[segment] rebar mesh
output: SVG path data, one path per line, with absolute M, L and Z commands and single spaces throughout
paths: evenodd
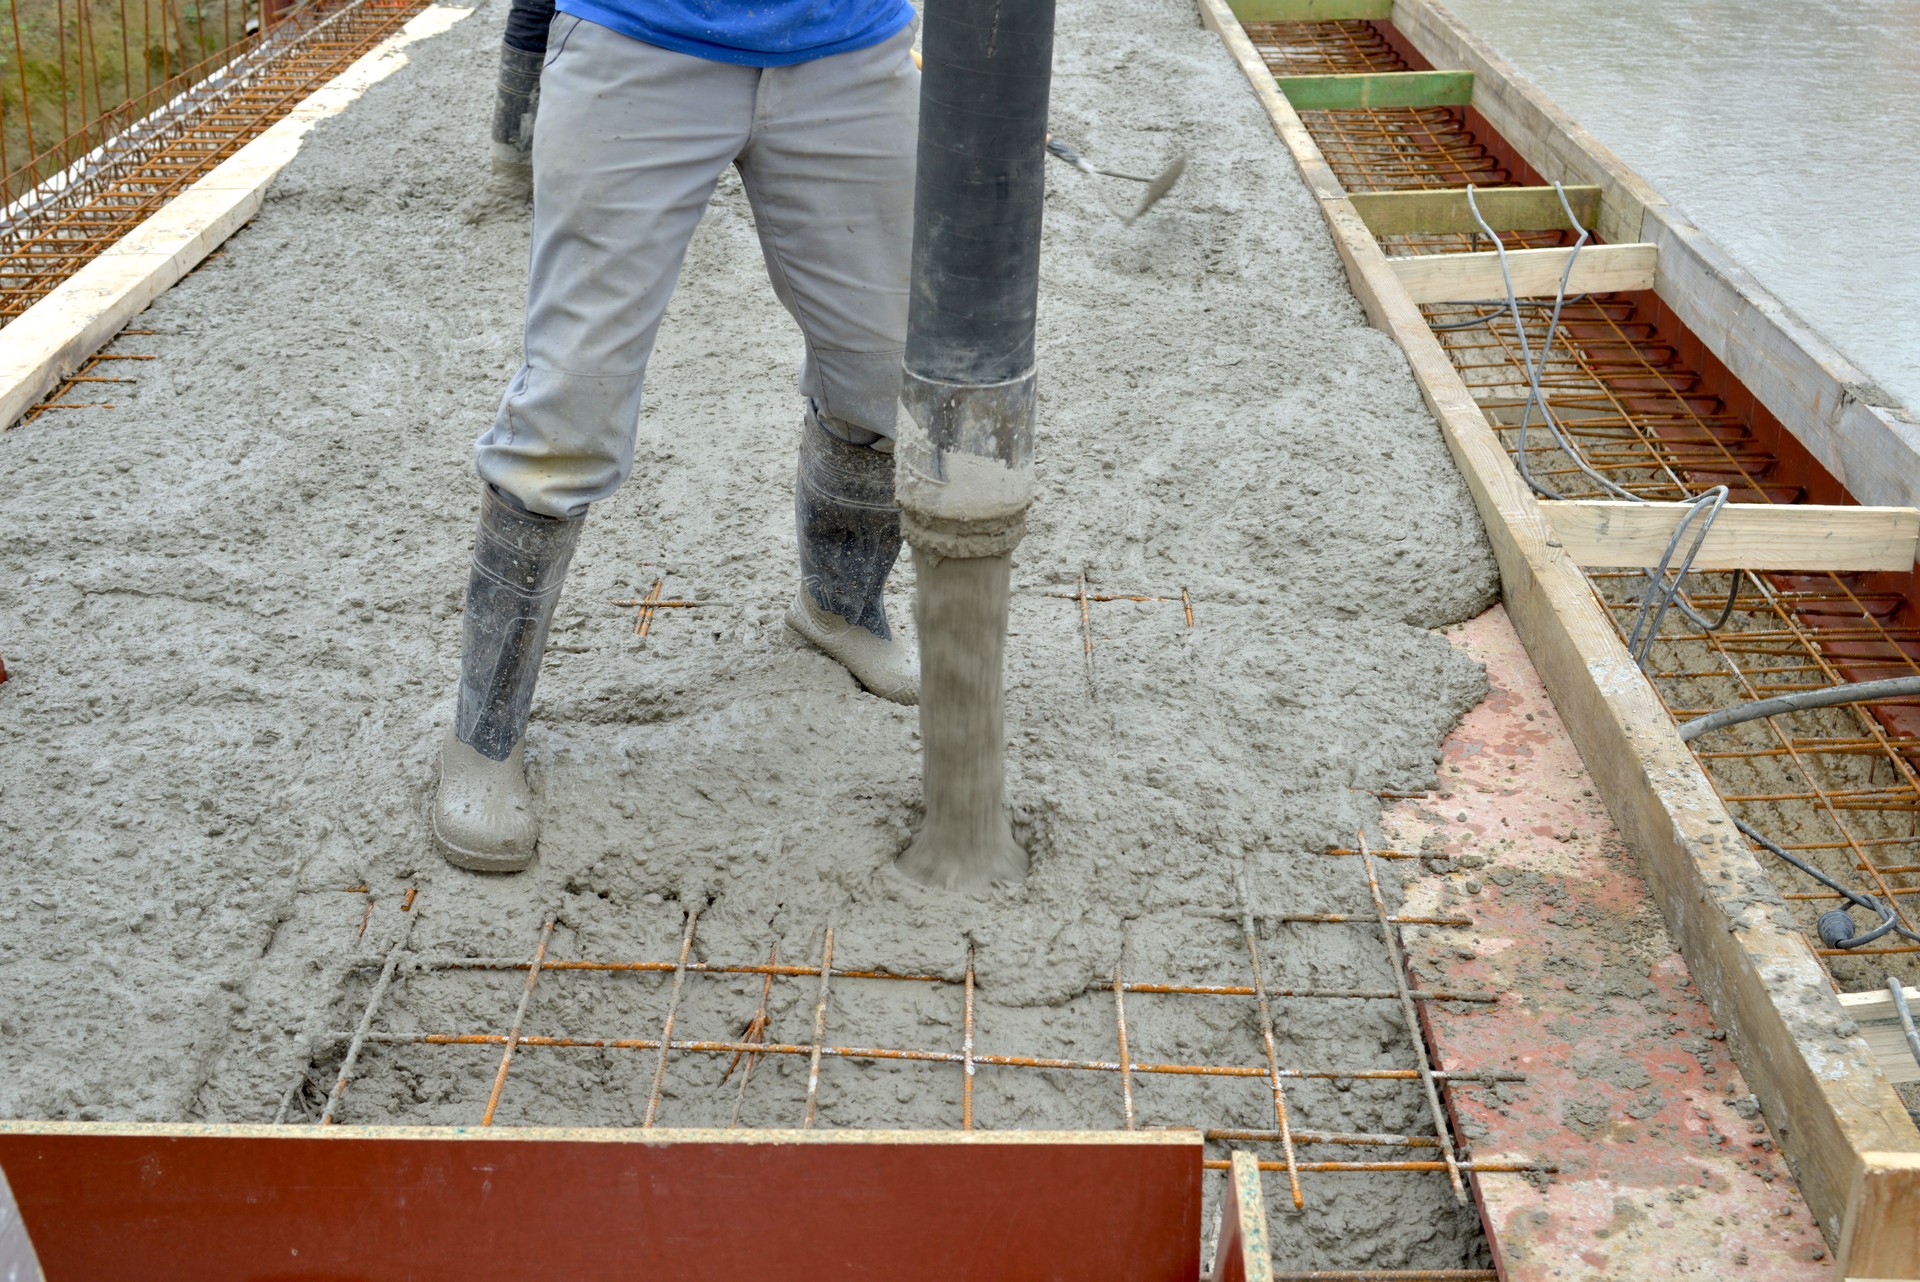
M 338 1069 L 321 1077 L 308 1070 L 286 1092 L 279 1120 L 304 1117 L 328 1125 L 343 1119 L 369 1052 L 406 1055 L 458 1047 L 489 1049 L 498 1055 L 486 1097 L 471 1101 L 476 1123 L 494 1126 L 524 1057 L 589 1052 L 635 1052 L 648 1087 L 635 1122 L 644 1129 L 676 1122 L 664 1088 L 670 1065 L 691 1058 L 711 1062 L 722 1086 L 740 1076 L 730 1124 L 737 1125 L 757 1066 L 775 1057 L 806 1065 L 805 1092 L 787 1125 L 814 1127 L 822 1093 L 843 1063 L 913 1065 L 944 1075 L 953 1101 L 953 1127 L 975 1129 L 974 1091 L 980 1074 L 1045 1072 L 1112 1076 L 1114 1129 L 1133 1129 L 1164 1122 L 1143 1115 L 1135 1083 L 1154 1077 L 1234 1079 L 1258 1086 L 1271 1102 L 1269 1126 L 1207 1126 L 1209 1169 L 1225 1169 L 1227 1146 L 1255 1151 L 1263 1170 L 1278 1173 L 1295 1207 L 1304 1207 L 1313 1175 L 1350 1172 L 1444 1174 L 1464 1205 L 1464 1176 L 1482 1172 L 1551 1171 L 1528 1160 L 1475 1158 L 1451 1126 L 1445 1095 L 1456 1086 L 1524 1082 L 1523 1073 L 1431 1063 L 1416 1010 L 1429 1001 L 1491 1003 L 1497 994 L 1418 987 L 1408 975 L 1398 933 L 1404 924 L 1470 928 L 1467 917 L 1410 917 L 1389 909 L 1378 872 L 1380 858 L 1362 843 L 1348 852 L 1367 884 L 1371 913 L 1257 913 L 1247 906 L 1234 921 L 1247 951 L 1237 973 L 1222 973 L 1216 982 L 1167 982 L 1133 976 L 1116 967 L 1110 980 L 1112 1057 L 1064 1054 L 1043 1045 L 1030 1054 L 983 1050 L 977 1032 L 973 946 L 957 940 L 952 971 L 912 973 L 864 967 L 837 951 L 833 927 L 823 929 L 813 959 L 795 963 L 769 948 L 764 961 L 703 961 L 698 958 L 700 910 L 687 909 L 675 955 L 632 960 L 558 956 L 553 945 L 560 912 L 547 914 L 524 957 L 433 956 L 412 950 L 413 925 L 427 901 L 407 899 L 408 918 L 382 953 L 358 964 L 357 973 L 374 975 L 355 1028 L 327 1034 L 319 1042 L 340 1054 Z M 1376 1068 L 1285 1061 L 1273 1004 L 1281 1002 L 1386 1002 L 1396 1006 L 1411 1050 L 1408 1063 Z M 1288 926 L 1371 930 L 1383 941 L 1391 983 L 1375 988 L 1273 987 L 1265 977 L 1275 929 Z M 1136 1050 L 1154 1015 L 1137 1007 L 1137 998 L 1254 1004 L 1257 1039 L 1228 1063 L 1143 1058 Z M 383 1026 L 383 1014 L 402 987 L 428 977 L 515 977 L 511 1004 L 492 1027 L 402 1031 Z M 541 1004 L 551 996 L 572 1011 L 559 990 L 586 976 L 654 976 L 666 985 L 664 1012 L 648 1027 L 552 1032 Z M 1316 1128 L 1292 1093 L 1304 1083 L 1391 1083 L 1421 1094 L 1429 1132 Z M 911 986 L 953 1005 L 951 1044 L 875 1043 L 858 1028 L 856 992 L 879 986 Z M 811 1011 L 810 1036 L 782 1041 L 768 1036 L 770 999 L 776 985 L 800 984 L 794 1005 Z M 677 1024 L 694 1000 L 738 1003 L 731 1016 L 737 1037 L 686 1037 Z M 735 985 L 716 993 L 714 980 Z
M 1733 502 L 1808 502 L 1808 484 L 1783 463 L 1746 397 L 1734 405 L 1680 348 L 1641 297 L 1623 294 L 1574 298 L 1565 304 L 1557 341 L 1540 379 L 1547 407 L 1590 469 L 1643 499 L 1676 501 L 1725 484 Z M 1920 889 L 1920 706 L 1843 707 L 1767 719 L 1705 737 L 1692 745 L 1709 779 L 1736 816 L 1825 872 L 1890 904 L 1903 926 L 1916 927 Z M 1908 582 L 1861 574 L 1743 574 L 1694 575 L 1686 598 L 1701 610 L 1718 609 L 1738 581 L 1732 617 L 1724 628 L 1708 632 L 1672 611 L 1649 655 L 1648 673 L 1665 706 L 1679 719 L 1779 693 L 1920 672 L 1920 638 Z M 1480 135 L 1457 107 L 1301 113 L 1338 179 L 1350 192 L 1511 184 L 1494 140 Z M 1528 389 L 1522 343 L 1504 304 L 1428 304 L 1423 311 L 1510 454 L 1545 489 L 1568 498 L 1607 497 L 1527 407 Z M 1410 69 L 1370 23 L 1246 24 L 1275 73 Z M 1917 945 L 1896 938 L 1850 950 L 1824 947 L 1813 930 L 1816 917 L 1842 897 L 1757 847 L 1838 981 L 1880 983 L 1889 963 L 1913 973 Z M 1624 637 L 1631 628 L 1647 579 L 1638 569 L 1589 575 L 1597 596 Z M 1385 237 L 1390 253 L 1443 253 L 1489 247 L 1474 235 Z M 1505 235 L 1511 248 L 1568 243 L 1566 232 Z M 1544 313 L 1530 308 L 1522 313 L 1536 353 L 1545 331 Z
M 0 324 L 12 320 L 74 273 L 399 28 L 425 5 L 425 0 L 349 0 L 339 4 L 306 6 L 272 29 L 271 34 L 140 121 L 112 135 L 62 173 L 47 180 L 10 206 L 0 227 Z

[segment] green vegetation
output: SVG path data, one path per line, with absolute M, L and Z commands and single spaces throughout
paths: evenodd
M 231 56 L 247 39 L 247 20 L 258 16 L 258 0 L 6 0 L 9 12 L 0 33 L 7 49 L 0 67 L 0 141 L 4 146 L 4 198 L 11 200 L 157 106 Z

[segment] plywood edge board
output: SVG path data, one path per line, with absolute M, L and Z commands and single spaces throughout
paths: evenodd
M 1505 300 L 1510 290 L 1516 297 L 1552 297 L 1564 288 L 1566 295 L 1651 289 L 1654 285 L 1656 249 L 1650 244 L 1588 245 L 1575 252 L 1571 247 L 1507 250 L 1503 262 L 1499 251 L 1429 254 L 1387 259 L 1413 303 L 1436 303 Z
M 1469 71 L 1415 71 L 1275 76 L 1276 84 L 1299 111 L 1397 108 L 1464 105 L 1472 99 L 1473 77 Z
M 1203 1146 L 1203 1133 L 1194 1129 L 1159 1129 L 1128 1131 L 1003 1131 L 756 1129 L 595 1127 L 367 1126 L 304 1126 L 247 1124 L 134 1123 L 0 1120 L 0 1136 L 83 1136 L 179 1139 L 274 1139 L 343 1142 L 358 1140 L 433 1142 L 509 1141 L 535 1143 L 570 1142 L 663 1144 L 896 1145 L 1001 1145 L 1022 1146 L 1097 1145 L 1124 1147 L 1149 1146 Z
M 1878 1203 L 1846 1219 L 1868 1149 L 1920 1154 L 1920 1135 L 1862 1038 L 1838 1033 L 1845 1019 L 1827 978 L 1768 877 L 1600 608 L 1577 564 L 1550 541 L 1553 532 L 1473 398 L 1285 98 L 1261 92 L 1267 71 L 1223 0 L 1196 0 L 1206 27 L 1218 32 L 1250 83 L 1321 207 L 1357 296 L 1372 320 L 1398 340 L 1486 525 L 1501 572 L 1507 609 L 1614 817 L 1639 861 L 1676 941 L 1769 1117 L 1815 1216 L 1839 1239 L 1868 1241 L 1891 1228 Z
M 1272 1282 L 1271 1247 L 1258 1161 L 1251 1152 L 1237 1151 L 1231 1153 L 1226 1185 L 1221 1200 L 1220 1227 L 1216 1237 L 1213 1266 L 1206 1282 Z
M 1231 1155 L 1229 1175 L 1241 1240 L 1241 1262 L 1247 1282 L 1271 1282 L 1272 1274 L 1268 1226 L 1257 1156 L 1249 1152 L 1237 1151 Z
M 1433 0 L 1395 0 L 1391 20 L 1398 31 L 1433 65 L 1466 69 L 1475 72 L 1472 104 L 1547 181 L 1599 185 L 1604 195 L 1595 227 L 1602 239 L 1613 244 L 1645 241 L 1640 225 L 1646 208 L 1665 204 L 1664 198 L 1511 65 Z
M 1410 190 L 1349 194 L 1354 207 L 1375 236 L 1427 233 L 1473 233 L 1481 229 L 1472 212 L 1476 204 L 1483 219 L 1497 232 L 1566 229 L 1571 227 L 1557 191 L 1548 187 L 1494 187 L 1474 189 L 1472 206 L 1465 188 Z M 1577 184 L 1564 187 L 1568 202 L 1581 226 L 1591 227 L 1598 217 L 1602 192 L 1597 185 Z
M 1920 508 L 1810 505 L 1728 504 L 1716 515 L 1692 564 L 1698 570 L 1752 569 L 1790 571 L 1911 571 L 1920 548 Z M 1693 508 L 1687 503 L 1640 503 L 1605 500 L 1544 501 L 1540 505 L 1566 555 L 1581 567 L 1655 566 L 1666 552 L 1673 535 Z
M 1841 994 L 1839 1000 L 1850 1018 L 1861 1026 L 1861 1033 L 1875 1053 L 1883 1070 L 1891 1081 L 1898 1083 L 1920 1081 L 1920 1063 L 1906 1039 L 1903 1025 L 1887 988 L 1863 992 Z M 1920 1022 L 1920 989 L 1903 987 L 1910 1011 L 1916 1020 Z
M 15 423 L 170 286 L 184 276 L 258 211 L 270 182 L 297 151 L 301 138 L 320 120 L 339 111 L 408 61 L 401 51 L 406 45 L 442 32 L 473 10 L 436 4 L 428 7 L 293 110 L 0 330 L 0 429 Z
M 1663 301 L 1815 458 L 1863 503 L 1920 504 L 1920 432 L 1903 406 L 1767 290 L 1707 234 L 1676 211 L 1666 208 L 1647 217 L 1646 238 L 1661 247 L 1655 285 Z
M 1322 22 L 1356 20 L 1384 20 L 1391 16 L 1392 0 L 1230 0 L 1232 12 L 1242 21 L 1307 22 Z

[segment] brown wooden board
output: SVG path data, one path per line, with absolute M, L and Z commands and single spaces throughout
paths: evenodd
M 0 1123 L 0 1159 L 50 1282 L 90 1279 L 528 1279 L 664 1278 L 725 1282 L 772 1275 L 785 1279 L 1131 1279 L 1140 1282 L 1193 1282 L 1199 1275 L 1202 1143 L 1198 1132 L 1046 1133 L 226 1127 L 73 1123 Z

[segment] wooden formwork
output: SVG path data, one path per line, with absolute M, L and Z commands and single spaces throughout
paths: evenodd
M 1861 503 L 1912 505 L 1920 495 L 1920 432 L 1859 371 L 1778 303 L 1692 223 L 1438 4 L 1422 0 L 1196 0 L 1203 22 L 1224 40 L 1316 197 L 1354 288 L 1371 321 L 1397 339 L 1478 506 L 1500 566 L 1507 609 L 1623 834 L 1635 849 L 1674 936 L 1759 1098 L 1810 1206 L 1834 1243 L 1841 1277 L 1920 1278 L 1920 1134 L 1722 802 L 1588 586 L 1579 565 L 1605 553 L 1567 548 L 1408 292 L 1408 265 L 1390 260 L 1241 25 L 1241 20 L 1386 22 L 1436 70 L 1470 75 L 1470 88 L 1428 80 L 1434 91 L 1473 108 L 1545 179 L 1598 191 L 1597 229 L 1610 246 L 1635 251 L 1661 300 Z M 1374 218 L 1395 216 L 1422 203 L 1413 197 L 1360 202 Z
M 1141 1282 L 1193 1282 L 1200 1272 L 1202 1141 L 1199 1131 L 1060 1133 L 215 1126 L 0 1122 L 0 1159 L 47 1277 L 64 1279 L 600 1278 L 660 1277 L 727 1282 L 759 1276 L 848 1279 L 1135 1279 Z

